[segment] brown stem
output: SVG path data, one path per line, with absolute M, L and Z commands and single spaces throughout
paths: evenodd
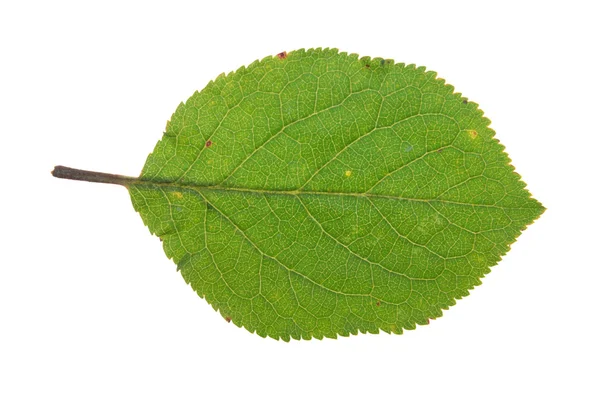
M 53 176 L 58 178 L 83 181 L 101 183 L 122 185 L 126 187 L 139 180 L 137 178 L 119 175 L 83 170 L 62 166 L 55 166 L 52 172 Z

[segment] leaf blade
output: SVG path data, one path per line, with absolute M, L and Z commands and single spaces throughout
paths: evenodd
M 396 332 L 426 323 L 467 293 L 496 264 L 523 229 L 543 212 L 543 207 L 530 196 L 476 104 L 464 101 L 451 87 L 422 68 L 318 49 L 287 53 L 286 59 L 268 58 L 216 80 L 179 107 L 140 175 L 141 181 L 129 187 L 133 203 L 152 232 L 162 238 L 166 254 L 176 262 L 186 281 L 227 319 L 257 334 L 287 340 L 329 337 L 367 332 Z

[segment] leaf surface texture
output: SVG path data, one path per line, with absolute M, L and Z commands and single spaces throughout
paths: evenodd
M 178 107 L 136 183 L 129 187 L 133 203 L 151 232 L 161 237 L 167 256 L 174 260 L 185 280 L 228 320 L 257 334 L 285 340 L 345 336 L 362 332 L 400 332 L 437 317 L 472 289 L 509 248 L 523 229 L 545 210 L 530 195 L 477 105 L 463 98 L 433 72 L 389 60 L 364 58 L 330 49 L 299 50 L 265 58 L 228 75 L 222 75 Z

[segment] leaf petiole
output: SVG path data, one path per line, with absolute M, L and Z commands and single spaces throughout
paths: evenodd
M 131 184 L 139 180 L 138 178 L 113 174 L 104 173 L 84 170 L 61 166 L 55 166 L 52 172 L 52 175 L 57 178 L 74 180 L 101 183 L 121 185 L 127 187 Z

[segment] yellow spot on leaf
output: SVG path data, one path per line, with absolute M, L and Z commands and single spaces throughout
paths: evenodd
M 352 175 L 352 171 L 351 170 L 347 170 L 346 172 L 345 170 L 345 175 L 346 177 L 350 177 Z
M 478 132 L 475 130 L 467 130 L 467 132 L 470 136 L 473 140 L 474 139 L 478 136 Z
M 179 199 L 182 199 L 183 198 L 183 194 L 180 192 L 173 192 L 173 196 Z

